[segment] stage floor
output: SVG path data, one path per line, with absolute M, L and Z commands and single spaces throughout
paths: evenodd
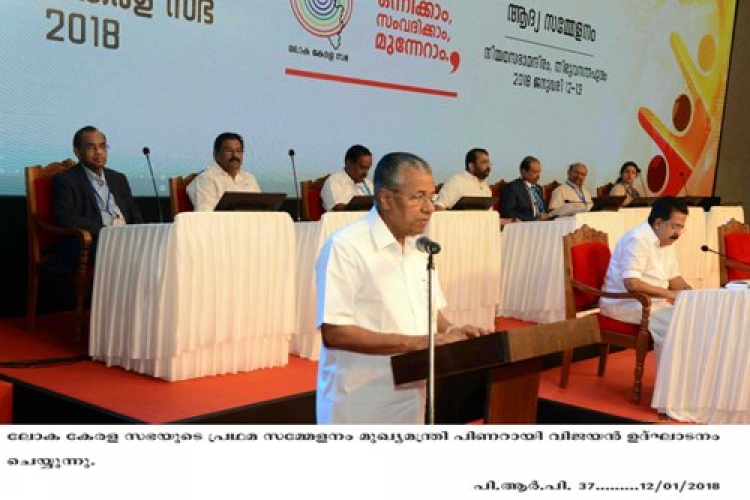
M 0 367 L 0 378 L 14 384 L 14 422 L 21 423 L 233 423 L 314 423 L 314 397 L 317 363 L 291 355 L 287 366 L 244 373 L 209 377 L 177 382 L 168 382 L 88 360 L 43 364 L 32 367 Z M 540 412 L 548 412 L 539 421 L 545 423 L 663 423 L 656 411 L 650 408 L 654 379 L 653 354 L 647 356 L 642 403 L 636 406 L 629 402 L 634 360 L 633 351 L 624 351 L 610 355 L 607 373 L 604 377 L 596 377 L 596 358 L 574 362 L 568 389 L 558 388 L 559 368 L 543 370 L 540 391 Z M 71 317 L 65 313 L 41 316 L 37 332 L 26 332 L 24 318 L 0 319 L 0 363 L 85 357 L 86 346 L 73 342 L 69 327 Z M 514 320 L 498 319 L 498 330 L 525 325 Z M 70 413 L 74 406 L 85 410 Z M 560 413 L 568 413 L 566 417 L 556 417 Z M 438 391 L 435 403 L 440 404 Z

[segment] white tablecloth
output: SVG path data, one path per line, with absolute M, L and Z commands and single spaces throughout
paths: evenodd
M 494 330 L 495 314 L 500 295 L 500 274 L 501 258 L 499 217 L 497 211 L 441 211 L 434 213 L 426 230 L 426 234 L 441 245 L 441 252 L 435 256 L 434 262 L 447 303 L 444 314 L 452 323 L 460 325 L 471 324 Z
M 173 224 L 139 225 L 104 229 L 100 235 L 92 302 L 89 352 L 94 359 L 171 381 L 287 365 L 290 338 L 295 326 L 294 264 L 295 260 L 294 228 L 291 218 L 285 213 L 185 213 L 178 215 Z
M 500 251 L 499 220 L 496 211 L 482 211 L 449 212 L 435 212 L 425 232 L 433 239 L 441 244 L 441 253 L 435 256 L 435 264 L 448 305 L 444 312 L 451 321 L 457 324 L 470 323 L 490 329 L 494 328 L 495 309 L 499 299 Z M 363 213 L 332 212 L 324 214 L 319 222 L 297 223 L 295 229 L 297 240 L 297 332 L 292 341 L 290 351 L 308 359 L 318 360 L 320 346 L 320 333 L 315 327 L 316 313 L 316 293 L 314 269 L 319 251 L 328 236 L 337 229 L 364 215 Z
M 328 212 L 323 214 L 320 221 L 312 222 L 299 222 L 294 225 L 296 237 L 296 252 L 297 258 L 295 270 L 296 294 L 297 300 L 296 333 L 292 338 L 290 346 L 290 352 L 304 358 L 315 360 L 319 358 L 320 344 L 320 333 L 316 327 L 316 300 L 315 265 L 319 252 L 328 236 L 338 229 L 364 216 L 367 212 Z
M 674 419 L 708 423 L 741 423 L 750 424 L 750 291 L 732 291 L 721 289 L 682 292 L 678 295 L 671 323 L 665 339 L 657 374 L 652 406 L 665 411 Z
M 515 223 L 507 225 L 502 234 L 501 296 L 498 312 L 502 316 L 543 323 L 563 320 L 565 316 L 563 279 L 562 237 L 585 224 L 608 234 L 610 248 L 614 249 L 617 242 L 625 232 L 647 220 L 650 207 L 621 209 L 617 212 L 582 213 L 552 221 Z M 716 225 L 728 214 L 722 209 L 729 208 L 734 215 L 739 207 L 715 207 L 716 212 L 705 213 L 701 207 L 690 207 L 686 230 L 675 244 L 681 275 L 695 288 L 703 288 L 711 285 L 710 270 L 711 257 L 700 248 L 713 233 L 715 242 Z

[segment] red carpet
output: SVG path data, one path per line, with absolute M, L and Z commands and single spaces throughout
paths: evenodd
M 154 423 L 174 422 L 224 410 L 315 391 L 317 363 L 290 355 L 289 365 L 282 368 L 267 369 L 246 373 L 202 378 L 178 382 L 168 382 L 116 368 L 109 368 L 99 362 L 87 361 L 34 368 L 0 368 L 0 375 L 40 387 L 140 421 Z M 558 387 L 559 369 L 551 369 L 543 372 L 540 394 L 543 398 L 643 422 L 659 422 L 658 414 L 650 408 L 654 377 L 652 355 L 647 358 L 643 397 L 640 406 L 628 403 L 633 367 L 633 352 L 624 351 L 611 356 L 605 377 L 596 377 L 596 360 L 587 360 L 573 364 L 569 387 L 563 390 Z M 72 318 L 65 313 L 41 317 L 36 332 L 26 332 L 24 319 L 0 319 L 0 362 L 85 355 L 85 345 L 76 345 L 69 333 Z M 496 325 L 499 330 L 527 326 L 525 322 L 500 317 Z

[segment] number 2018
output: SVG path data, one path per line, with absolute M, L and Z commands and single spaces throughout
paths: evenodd
M 120 27 L 118 21 L 111 19 L 101 19 L 96 16 L 87 17 L 79 13 L 71 13 L 67 15 L 62 11 L 55 9 L 46 9 L 46 19 L 53 19 L 57 23 L 48 32 L 46 36 L 48 40 L 64 42 L 66 39 L 72 43 L 80 45 L 89 41 L 96 47 L 101 46 L 108 49 L 119 49 L 120 37 Z M 67 20 L 67 34 L 65 30 Z

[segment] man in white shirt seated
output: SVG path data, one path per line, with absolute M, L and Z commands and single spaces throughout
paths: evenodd
M 372 182 L 366 178 L 372 165 L 372 153 L 363 145 L 353 145 L 346 151 L 344 162 L 344 169 L 331 174 L 326 180 L 321 191 L 323 206 L 325 211 L 338 210 L 344 210 L 346 206 L 354 196 L 372 196 L 374 191 Z
M 486 181 L 491 171 L 491 163 L 488 150 L 480 148 L 474 148 L 467 152 L 465 159 L 465 171 L 454 175 L 444 183 L 438 194 L 434 207 L 438 210 L 450 209 L 463 197 L 467 196 L 480 197 L 492 197 L 491 190 Z
M 261 192 L 260 188 L 253 175 L 242 168 L 244 152 L 244 140 L 238 133 L 226 132 L 216 137 L 214 143 L 213 162 L 187 186 L 187 192 L 195 211 L 213 211 L 225 192 Z
M 663 197 L 653 203 L 648 221 L 632 229 L 623 235 L 616 245 L 609 264 L 603 289 L 608 292 L 641 292 L 651 297 L 651 304 L 649 320 L 649 330 L 653 338 L 657 367 L 664 338 L 670 322 L 675 299 L 678 292 L 691 289 L 679 272 L 676 254 L 673 244 L 684 231 L 689 209 L 682 200 L 671 197 Z M 641 319 L 642 309 L 639 301 L 631 299 L 600 298 L 600 309 L 602 314 L 624 322 L 638 324 Z
M 589 210 L 593 204 L 591 193 L 586 188 L 584 184 L 587 174 L 587 167 L 583 163 L 577 162 L 570 165 L 568 171 L 568 180 L 559 186 L 552 192 L 549 207 L 549 211 L 557 211 L 556 215 L 566 215 Z

